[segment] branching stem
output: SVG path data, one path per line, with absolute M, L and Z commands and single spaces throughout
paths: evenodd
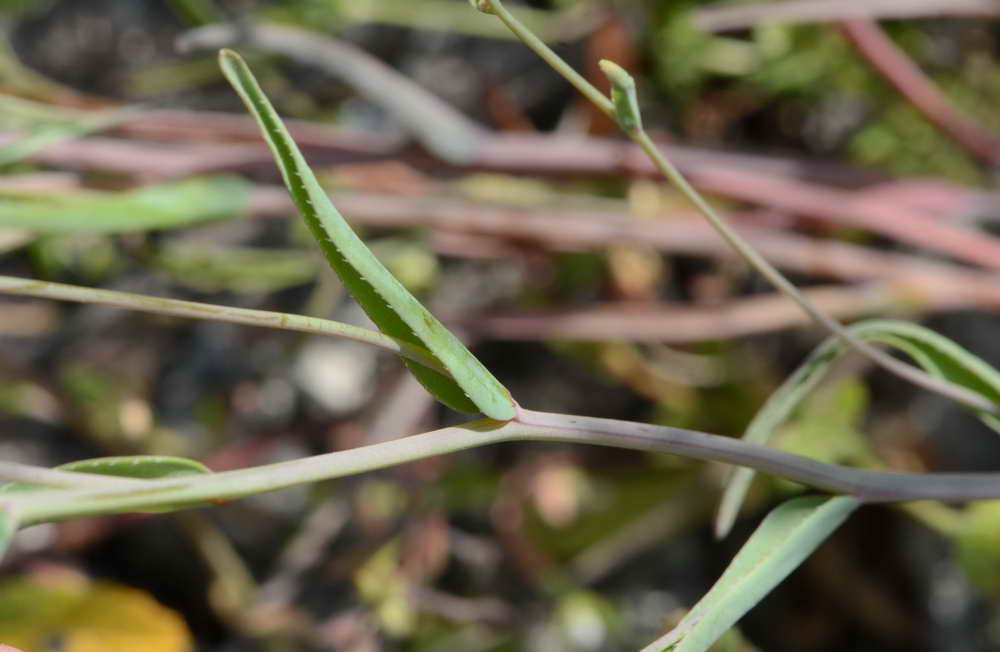
M 706 218 L 733 249 L 770 283 L 796 303 L 810 318 L 876 364 L 916 385 L 977 410 L 1000 416 L 1000 407 L 979 393 L 945 380 L 935 378 L 921 370 L 892 357 L 881 350 L 855 338 L 837 321 L 826 315 L 745 240 L 718 214 L 665 157 L 636 119 L 636 127 L 624 131 L 647 154 L 664 177 L 676 186 Z M 574 70 L 543 42 L 526 28 L 505 8 L 500 0 L 479 0 L 482 9 L 494 14 L 530 48 L 610 118 L 620 122 L 613 102 Z
M 520 410 L 515 421 L 505 422 L 486 419 L 382 443 L 275 464 L 213 474 L 163 480 L 135 481 L 128 487 L 108 487 L 11 494 L 1 499 L 17 512 L 23 524 L 145 509 L 150 507 L 203 504 L 208 501 L 222 501 L 365 472 L 476 447 L 510 441 L 540 441 L 596 445 L 664 453 L 749 467 L 825 491 L 851 495 L 865 502 L 893 502 L 931 499 L 952 502 L 980 499 L 1000 499 L 1000 473 L 911 474 L 871 471 L 833 465 L 736 439 L 677 428 L 579 416 Z

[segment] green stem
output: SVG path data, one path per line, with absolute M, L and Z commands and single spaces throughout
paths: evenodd
M 485 445 L 513 441 L 556 442 L 605 446 L 670 454 L 749 467 L 825 491 L 851 495 L 865 502 L 896 502 L 920 500 L 962 501 L 981 499 L 1000 499 L 1000 473 L 930 474 L 904 474 L 857 469 L 825 463 L 736 439 L 676 428 L 578 416 L 521 410 L 516 421 L 507 422 L 485 419 L 409 437 L 338 452 L 247 469 L 174 479 L 144 481 L 140 487 L 65 491 L 57 490 L 10 495 L 5 500 L 24 524 L 145 509 L 153 507 L 203 504 L 209 501 L 227 500 L 355 474 Z
M 544 60 L 551 67 L 573 85 L 576 89 L 596 106 L 611 118 L 615 120 L 613 103 L 603 93 L 588 82 L 525 26 L 497 0 L 477 0 L 481 10 L 485 9 L 487 13 L 493 13 L 523 42 Z
M 937 393 L 974 409 L 1000 415 L 1000 407 L 979 393 L 943 379 L 934 377 L 915 367 L 892 357 L 883 351 L 855 337 L 838 321 L 830 317 L 819 308 L 748 242 L 738 234 L 726 220 L 716 212 L 662 153 L 644 130 L 639 130 L 629 136 L 638 144 L 654 163 L 658 170 L 686 196 L 707 219 L 728 244 L 774 287 L 791 299 L 813 320 L 870 360 L 900 377 L 929 391 Z
M 369 329 L 329 320 L 293 314 L 230 307 L 91 288 L 0 275 L 0 294 L 10 294 L 104 305 L 119 308 L 186 318 L 203 319 L 340 337 L 366 344 L 397 354 L 448 375 L 448 373 L 427 350 Z
M 756 270 L 777 289 L 796 302 L 809 317 L 870 360 L 909 382 L 974 409 L 1000 416 L 1000 407 L 979 393 L 947 381 L 933 377 L 923 371 L 892 357 L 881 350 L 855 338 L 837 321 L 826 315 L 733 229 L 707 202 L 666 158 L 641 127 L 641 122 L 635 119 L 635 128 L 625 130 L 626 134 L 647 154 L 664 177 L 676 186 L 706 218 L 727 242 Z M 530 48 L 602 111 L 617 122 L 621 122 L 613 102 L 574 70 L 543 42 L 526 28 L 505 8 L 500 0 L 476 0 L 480 9 L 497 15 L 502 22 Z

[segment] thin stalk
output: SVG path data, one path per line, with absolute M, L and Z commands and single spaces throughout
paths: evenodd
M 185 318 L 203 319 L 339 337 L 370 345 L 399 355 L 448 375 L 448 373 L 429 352 L 415 345 L 391 337 L 376 331 L 330 320 L 293 314 L 231 307 L 84 287 L 5 276 L 0 276 L 0 294 L 12 294 L 93 304 Z
M 520 410 L 516 421 L 505 422 L 483 419 L 462 425 L 353 449 L 242 470 L 175 479 L 143 481 L 140 487 L 37 492 L 10 495 L 3 500 L 15 510 L 23 524 L 167 506 L 203 504 L 208 501 L 228 500 L 369 471 L 485 445 L 514 441 L 556 442 L 605 446 L 670 454 L 749 467 L 825 491 L 851 495 L 865 502 L 899 502 L 921 500 L 961 501 L 981 499 L 1000 499 L 1000 473 L 928 474 L 904 474 L 856 469 L 825 463 L 736 439 L 676 428 L 578 416 Z
M 851 335 L 840 322 L 830 317 L 819 308 L 776 268 L 761 255 L 719 215 L 664 156 L 645 131 L 639 130 L 631 137 L 652 160 L 659 171 L 685 195 L 707 219 L 728 244 L 774 287 L 795 302 L 809 317 L 874 363 L 910 382 L 929 391 L 934 392 L 974 409 L 1000 415 L 1000 407 L 982 395 L 959 385 L 931 376 L 920 369 L 897 359 L 877 348 Z
M 664 177 L 676 186 L 706 218 L 719 233 L 750 265 L 776 288 L 796 303 L 810 318 L 876 364 L 916 385 L 974 409 L 1000 416 L 1000 407 L 978 393 L 950 382 L 933 377 L 923 371 L 890 356 L 883 351 L 856 339 L 837 321 L 829 317 L 817 307 L 731 227 L 690 184 L 680 172 L 667 160 L 642 128 L 640 121 L 635 120 L 635 128 L 624 131 L 647 154 Z M 526 28 L 505 8 L 500 0 L 474 0 L 480 10 L 497 15 L 511 31 L 611 119 L 620 122 L 613 102 L 574 70 L 543 42 Z

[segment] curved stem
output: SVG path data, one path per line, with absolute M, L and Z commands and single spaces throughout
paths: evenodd
M 30 494 L 11 494 L 6 500 L 18 513 L 23 524 L 165 506 L 196 505 L 211 501 L 227 500 L 350 475 L 489 444 L 514 441 L 543 441 L 606 446 L 671 454 L 744 466 L 830 492 L 852 495 L 865 502 L 897 502 L 929 499 L 953 502 L 980 499 L 1000 499 L 1000 473 L 931 474 L 905 474 L 864 470 L 829 464 L 736 439 L 677 428 L 579 416 L 520 410 L 516 421 L 504 422 L 486 419 L 382 443 L 265 466 L 180 479 L 146 481 L 132 488 L 34 492 Z
M 750 265 L 776 288 L 798 304 L 809 317 L 873 362 L 902 378 L 919 386 L 977 410 L 1000 416 L 1000 407 L 982 395 L 959 385 L 933 377 L 923 371 L 892 357 L 879 349 L 856 339 L 837 321 L 828 316 L 814 304 L 731 227 L 705 200 L 664 156 L 641 127 L 624 131 L 647 154 L 664 177 L 676 186 L 698 209 L 733 249 L 737 251 Z M 479 0 L 485 9 L 492 12 L 528 46 L 611 119 L 618 121 L 613 102 L 575 71 L 544 43 L 528 30 L 505 8 L 500 0 Z
M 231 307 L 77 286 L 5 276 L 0 276 L 0 293 L 104 305 L 112 307 L 185 318 L 203 319 L 340 337 L 373 346 L 399 355 L 445 374 L 450 375 L 429 352 L 417 346 L 391 337 L 376 331 L 330 320 L 293 314 Z

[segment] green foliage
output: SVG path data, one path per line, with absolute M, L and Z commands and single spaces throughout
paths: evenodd
M 853 158 L 861 163 L 886 169 L 898 175 L 913 176 L 932 174 L 942 174 L 959 181 L 976 183 L 982 180 L 982 171 L 954 141 L 942 133 L 909 105 L 902 102 L 892 102 L 881 111 L 877 118 L 859 129 L 849 143 L 849 151 Z
M 115 193 L 96 192 L 48 195 L 18 194 L 0 198 L 0 226 L 23 228 L 42 233 L 92 232 L 97 233 L 123 233 L 183 227 L 202 222 L 239 216 L 245 212 L 249 198 L 249 185 L 238 177 L 220 176 L 207 178 L 196 178 L 169 184 L 145 186 L 131 191 Z
M 72 278 L 88 284 L 99 284 L 122 270 L 123 259 L 111 236 L 97 233 L 73 233 L 71 234 L 56 234 L 37 238 L 29 249 L 38 275 L 42 278 Z
M 407 367 L 433 395 L 449 407 L 467 413 L 481 412 L 491 418 L 506 421 L 515 417 L 515 405 L 508 392 L 465 347 L 462 343 L 422 306 L 371 253 L 349 226 L 333 205 L 245 64 L 235 52 L 224 50 L 220 55 L 220 63 L 225 74 L 258 122 L 272 150 L 293 199 L 331 265 L 368 315 L 386 334 L 427 348 L 451 374 L 450 378 L 433 369 L 407 360 Z
M 771 512 L 735 557 L 717 583 L 688 613 L 673 631 L 649 648 L 674 652 L 703 652 L 789 574 L 823 542 L 860 504 L 855 498 L 845 496 L 832 498 L 806 497 L 790 500 Z
M 701 61 L 713 37 L 695 28 L 691 19 L 690 2 L 660 3 L 659 10 L 654 19 L 658 27 L 653 33 L 653 48 L 656 80 L 660 87 L 671 92 L 676 96 L 691 97 L 704 78 L 705 73 Z
M 972 504 L 965 509 L 960 527 L 957 533 L 957 550 L 958 558 L 970 581 L 986 595 L 1000 598 L 1000 500 Z
M 17 521 L 15 515 L 7 506 L 0 504 L 0 561 L 3 558 L 17 530 Z
M 47 10 L 54 4 L 56 0 L 0 0 L 0 11 L 8 15 L 22 13 L 42 12 Z
M 220 15 L 212 0 L 168 0 L 169 4 L 176 14 L 184 20 L 188 24 L 193 26 L 211 23 L 220 20 Z
M 146 480 L 179 478 L 210 473 L 209 469 L 196 460 L 169 456 L 139 455 L 106 457 L 75 461 L 56 467 L 57 470 Z M 11 483 L 0 486 L 0 494 L 8 494 L 51 490 L 51 488 L 23 483 Z M 185 502 L 185 504 L 151 507 L 142 511 L 149 513 L 165 513 L 196 506 Z
M 431 440 L 452 442 L 437 449 L 420 439 L 408 456 L 386 448 L 363 449 L 216 476 L 194 460 L 151 456 L 103 458 L 66 464 L 59 470 L 141 479 L 194 478 L 172 487 L 200 492 L 199 498 L 145 509 L 163 511 L 350 474 L 495 441 L 532 438 L 528 412 L 520 412 L 504 387 L 406 289 L 427 287 L 435 275 L 436 259 L 421 246 L 391 244 L 375 248 L 384 266 L 341 219 L 244 63 L 228 51 L 221 56 L 223 70 L 261 126 L 295 203 L 330 263 L 373 320 L 386 333 L 433 355 L 404 361 L 424 386 L 446 406 L 514 423 L 477 422 L 432 433 Z M 866 69 L 852 60 L 842 40 L 828 27 L 761 26 L 738 38 L 699 33 L 690 22 L 692 2 L 659 3 L 653 55 L 660 81 L 674 99 L 698 101 L 724 76 L 766 103 L 821 102 L 840 94 L 863 100 L 878 119 L 853 139 L 853 152 L 861 160 L 915 172 L 937 165 L 962 175 L 967 161 L 953 150 L 934 157 L 945 141 L 920 116 L 872 89 L 880 86 Z M 608 482 L 573 462 L 548 489 L 548 495 L 573 494 L 572 516 L 563 521 L 544 514 L 537 487 L 525 494 L 494 469 L 452 468 L 436 484 L 447 507 L 481 519 L 501 491 L 519 501 L 536 500 L 519 532 L 552 563 L 580 557 L 623 533 L 633 534 L 675 502 L 679 520 L 699 518 L 707 498 L 686 493 L 700 490 L 683 471 L 689 467 L 670 458 L 670 467 L 652 465 Z M 32 251 L 46 273 L 102 280 L 115 271 L 116 240 L 107 234 L 179 227 L 244 212 L 249 187 L 234 178 L 193 180 L 123 192 L 52 196 L 10 195 L 0 200 L 0 224 L 63 236 L 41 238 Z M 704 650 L 714 645 L 745 647 L 730 627 L 798 565 L 860 505 L 853 497 L 806 498 L 786 502 L 767 517 L 714 587 L 661 644 L 675 650 Z M 833 339 L 821 346 L 756 415 L 744 438 L 761 444 L 777 432 L 781 449 L 830 463 L 868 465 L 873 461 L 859 427 L 869 400 L 864 386 L 853 378 L 807 399 L 847 346 Z M 184 284 L 204 291 L 230 290 L 271 292 L 307 281 L 315 275 L 315 260 L 297 251 L 201 247 L 175 242 L 159 248 L 151 262 Z M 499 21 L 463 20 L 464 3 L 348 2 L 303 0 L 269 7 L 266 12 L 319 29 L 339 29 L 355 20 L 420 28 L 438 25 L 473 36 L 508 34 Z M 933 374 L 1000 403 L 1000 374 L 947 339 L 912 324 L 882 321 L 855 325 L 853 335 L 904 352 Z M 406 537 L 394 537 L 356 568 L 355 589 L 387 633 L 417 641 L 426 621 L 413 597 Z M 144 508 L 133 495 L 101 489 L 100 497 L 21 483 L 0 488 L 7 496 L 0 504 L 0 555 L 14 533 L 17 499 L 22 498 L 24 523 L 46 521 L 39 497 L 66 501 L 51 519 Z M 623 620 L 608 601 L 546 573 L 557 627 L 565 643 L 597 650 L 597 629 L 606 637 Z M 992 502 L 967 509 L 958 538 L 960 559 L 978 586 L 992 595 L 1000 592 L 997 574 L 1000 520 Z M 63 388 L 91 434 L 118 429 L 119 385 L 81 367 L 68 366 Z M 54 141 L 79 137 L 109 124 L 73 116 L 37 115 L 26 118 L 27 138 L 0 152 L 0 163 L 18 160 Z M 595 298 L 605 274 L 601 254 L 574 252 L 555 264 L 557 291 L 571 298 Z M 697 392 L 690 419 L 728 426 L 754 398 L 746 383 Z M 653 440 L 643 425 L 621 424 L 606 432 L 571 415 L 550 415 L 549 428 L 582 433 L 576 441 L 642 449 Z M 379 480 L 358 491 L 360 505 L 386 522 L 401 518 L 420 503 L 391 481 Z M 605 60 L 602 67 L 613 83 L 611 101 L 618 123 L 631 134 L 642 130 L 634 81 L 627 71 Z M 740 470 L 728 490 L 719 528 L 728 529 L 754 471 Z M 169 0 L 176 12 L 195 25 L 218 17 L 212 0 Z M 423 136 L 445 144 L 455 135 L 432 128 Z M 24 594 L 47 607 L 60 599 L 43 592 Z M 775 452 L 736 447 L 752 461 Z M 554 26 L 555 13 L 525 12 Z M 396 452 L 392 462 L 377 457 L 386 449 Z M 1000 431 L 1000 421 L 982 414 L 983 420 Z M 292 467 L 313 474 L 304 479 L 288 471 Z M 175 84 L 190 84 L 193 78 L 179 75 Z M 485 434 L 508 428 L 515 436 Z M 712 439 L 696 432 L 694 442 Z M 829 474 L 846 471 L 827 465 Z M 537 195 L 523 203 L 537 206 Z
M 308 283 L 315 279 L 320 261 L 300 250 L 226 247 L 184 243 L 168 243 L 155 254 L 154 264 L 178 282 L 203 292 L 216 292 L 225 290 L 239 292 L 272 292 Z
M 869 464 L 872 456 L 865 437 L 860 428 L 868 407 L 868 387 L 857 378 L 848 378 L 828 387 L 824 387 L 802 405 L 796 418 L 780 429 L 775 436 L 775 443 L 780 449 L 824 462 L 861 466 Z
M 653 20 L 651 51 L 656 85 L 669 96 L 670 105 L 686 107 L 723 82 L 738 93 L 768 105 L 771 111 L 797 113 L 806 107 L 816 123 L 843 123 L 835 141 L 823 144 L 842 146 L 855 161 L 905 175 L 935 174 L 966 182 L 982 182 L 982 171 L 956 143 L 940 132 L 871 70 L 840 34 L 828 25 L 762 23 L 751 29 L 748 40 L 700 32 L 691 19 L 696 2 L 670 2 L 659 6 Z M 936 70 L 923 62 L 940 58 L 940 47 L 925 29 L 911 22 L 891 26 L 890 34 L 955 102 L 989 125 L 993 118 L 994 95 L 983 81 L 986 71 L 971 60 Z M 838 116 L 844 105 L 852 106 L 857 118 Z
M 856 338 L 887 345 L 907 354 L 931 375 L 973 390 L 994 401 L 1000 400 L 1000 373 L 982 360 L 950 340 L 922 326 L 906 322 L 887 320 L 869 320 L 852 325 L 849 330 Z M 786 421 L 809 393 L 813 391 L 835 362 L 850 349 L 838 338 L 831 337 L 818 347 L 808 359 L 794 372 L 759 410 L 744 433 L 743 440 L 756 443 L 766 443 L 779 425 Z M 742 468 L 735 470 L 727 483 L 716 522 L 716 531 L 720 535 L 727 533 L 735 520 L 738 510 L 755 475 L 754 470 Z M 995 417 L 980 413 L 980 419 L 1000 433 L 1000 425 Z

